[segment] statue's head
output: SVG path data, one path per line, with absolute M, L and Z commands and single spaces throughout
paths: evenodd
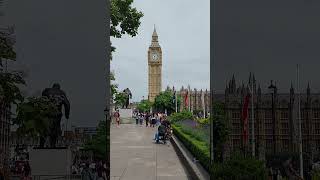
M 58 83 L 54 83 L 52 87 L 54 89 L 59 89 L 60 91 L 60 84 Z

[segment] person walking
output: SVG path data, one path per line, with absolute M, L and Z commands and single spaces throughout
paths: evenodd
M 151 125 L 154 129 L 156 122 L 156 117 L 154 112 L 151 119 Z
M 136 113 L 135 115 L 136 125 L 140 124 L 139 123 L 139 115 Z
M 114 114 L 114 117 L 116 121 L 118 128 L 120 125 L 120 114 L 118 109 Z
M 144 118 L 142 113 L 139 114 L 139 118 L 140 126 L 144 125 L 143 124 L 143 118 Z
M 150 126 L 149 125 L 149 118 L 150 116 L 148 112 L 146 112 L 145 117 L 146 127 Z

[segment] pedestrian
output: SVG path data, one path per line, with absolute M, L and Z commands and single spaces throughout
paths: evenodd
M 118 128 L 120 125 L 120 114 L 118 109 L 114 114 L 114 117 L 116 121 Z
M 90 173 L 89 163 L 86 163 L 86 164 L 82 172 L 82 180 L 93 180 L 91 172 Z
M 141 113 L 139 114 L 139 118 L 140 126 L 144 125 L 143 124 L 143 114 Z
M 151 125 L 154 129 L 156 123 L 156 119 L 155 114 L 154 112 L 151 119 Z
M 136 121 L 136 125 L 140 124 L 139 123 L 139 116 L 136 112 L 135 117 Z
M 147 111 L 145 115 L 146 127 L 150 126 L 149 125 L 149 118 L 150 116 L 148 112 Z

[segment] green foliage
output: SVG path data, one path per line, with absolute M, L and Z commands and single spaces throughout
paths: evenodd
M 200 126 L 194 127 L 191 125 L 190 127 L 190 124 L 186 124 L 182 121 L 177 121 L 179 122 L 174 123 L 175 126 L 179 128 L 180 128 L 181 132 L 185 133 L 184 134 L 192 136 L 195 139 L 199 141 L 205 142 L 209 149 L 210 137 L 210 133 L 209 128 L 204 128 Z
M 218 163 L 214 164 L 211 170 L 211 175 L 213 179 L 222 180 L 230 179 L 235 180 L 266 180 L 267 178 L 267 172 L 265 168 L 264 169 L 264 164 L 263 162 L 250 157 L 249 158 L 245 158 L 239 155 L 235 155 L 232 157 L 227 161 L 223 163 Z
M 317 169 L 313 169 L 311 172 L 312 178 L 312 180 L 319 180 L 320 178 L 320 170 L 318 167 Z
M 115 98 L 116 93 L 117 95 L 118 89 L 117 91 L 118 85 L 113 82 L 114 80 L 115 82 L 115 75 L 112 73 L 110 73 L 110 83 L 111 87 L 109 88 L 111 88 L 111 92 L 112 100 L 116 99 Z
M 163 92 L 158 93 L 160 94 L 156 96 L 154 102 L 153 107 L 158 110 L 164 112 L 166 109 L 169 112 L 175 111 L 174 95 L 173 95 L 172 91 L 167 90 Z
M 181 126 L 178 126 L 174 124 L 172 125 L 173 131 L 173 132 L 175 135 L 186 147 L 199 161 L 204 168 L 208 171 L 209 171 L 210 167 L 210 157 L 209 148 L 207 143 L 196 138 L 191 134 L 187 133 L 184 132 Z
M 50 123 L 53 120 L 49 117 L 51 117 L 55 115 L 59 112 L 57 108 L 48 98 L 44 97 L 28 97 L 27 100 L 17 105 L 17 117 L 13 119 L 13 123 L 19 126 L 19 127 L 17 131 L 18 135 L 35 137 L 39 135 L 42 136 L 46 135 L 50 127 Z
M 127 96 L 126 98 L 126 96 L 123 92 L 119 92 L 115 94 L 115 99 L 114 99 L 117 106 L 123 106 L 125 104 Z
M 16 58 L 16 52 L 14 51 L 12 42 L 11 42 L 9 37 L 8 39 L 8 35 L 3 32 L 0 32 L 0 66 L 2 66 L 2 60 L 4 59 L 15 60 Z
M 10 103 L 17 104 L 23 101 L 23 97 L 20 90 L 18 86 L 21 85 L 25 85 L 25 80 L 24 82 L 23 76 L 21 72 L 14 72 L 8 73 L 0 72 L 0 96 L 2 96 L 5 98 L 3 99 L 6 104 L 12 104 Z
M 214 113 L 211 118 L 212 122 L 212 126 L 213 128 L 212 132 L 213 140 L 213 146 L 214 150 L 213 151 L 214 155 L 215 159 L 214 157 L 215 162 L 222 162 L 223 160 L 223 155 L 224 151 L 223 150 L 223 146 L 226 141 L 229 131 L 226 121 L 225 115 L 224 104 L 219 102 L 215 102 L 213 105 L 213 109 Z
M 200 119 L 196 119 L 197 123 L 199 123 L 201 125 L 208 125 L 210 122 L 209 118 L 198 118 Z
M 193 115 L 190 111 L 184 110 L 182 112 L 174 113 L 169 116 L 169 120 L 173 123 L 184 120 L 193 120 Z
M 152 103 L 148 100 L 143 100 L 138 104 L 137 108 L 139 111 L 140 112 L 149 112 L 152 106 Z
M 138 33 L 138 28 L 141 24 L 140 20 L 143 16 L 143 13 L 137 10 L 136 8 L 132 7 L 133 0 L 111 0 L 110 9 L 111 9 L 110 36 L 116 38 L 121 38 L 123 34 L 127 34 L 132 37 L 136 36 Z M 111 46 L 111 52 L 115 52 L 115 47 Z
M 93 137 L 93 139 L 88 142 L 84 145 L 84 149 L 88 151 L 92 151 L 97 158 L 99 158 L 104 159 L 107 155 L 106 148 L 107 150 L 107 145 L 106 128 L 106 121 L 100 121 L 100 122 L 97 129 L 97 135 Z

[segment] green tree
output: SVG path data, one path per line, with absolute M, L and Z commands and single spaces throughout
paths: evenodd
M 127 98 L 125 94 L 122 92 L 117 92 L 115 95 L 115 100 L 114 98 L 117 108 L 119 106 L 123 106 L 126 102 L 126 98 Z
M 135 8 L 132 6 L 133 0 L 111 0 L 110 8 L 111 8 L 110 36 L 116 38 L 120 38 L 124 35 L 126 34 L 132 37 L 136 36 L 138 33 L 138 29 L 141 23 L 140 20 L 143 16 L 143 13 L 139 11 Z M 112 46 L 111 47 L 111 52 L 114 52 L 116 48 Z
M 2 68 L 2 61 L 6 59 L 7 60 L 16 60 L 16 53 L 13 47 L 14 42 L 13 38 L 10 37 L 10 33 L 2 32 L 0 30 L 0 65 Z
M 137 109 L 140 111 L 138 112 L 149 112 L 152 106 L 152 103 L 148 100 L 143 100 L 137 105 Z
M 115 94 L 116 96 L 118 89 L 117 91 L 118 86 L 119 85 L 114 83 L 115 79 L 115 75 L 112 73 L 110 73 L 110 77 L 111 83 L 110 82 L 111 86 L 111 94 L 113 101 L 115 97 Z
M 229 132 L 226 122 L 226 117 L 224 108 L 224 104 L 220 102 L 214 102 L 213 105 L 213 110 L 214 114 L 212 116 L 212 123 L 213 131 L 212 129 L 213 135 L 213 153 L 215 162 L 222 162 L 223 160 L 223 154 L 224 150 L 223 147 L 227 139 Z
M 175 106 L 174 95 L 172 91 L 168 90 L 167 90 L 163 92 L 159 92 L 161 93 L 155 97 L 155 100 L 153 106 L 155 109 L 164 112 L 166 109 L 168 113 L 168 114 L 172 114 L 170 113 L 175 112 Z M 181 98 L 179 95 L 177 98 L 177 106 L 179 107 L 181 102 Z
M 8 71 L 7 69 L 3 70 L 2 67 L 3 61 L 14 60 L 16 59 L 16 55 L 15 51 L 13 47 L 14 43 L 15 43 L 13 38 L 11 38 L 10 30 L 14 30 L 9 28 L 9 32 L 0 32 L 0 110 L 9 109 L 10 113 L 11 111 L 11 105 L 13 104 L 15 105 L 23 101 L 23 97 L 20 90 L 19 86 L 21 85 L 25 85 L 25 82 L 23 78 L 23 74 L 22 72 L 14 71 Z
M 97 158 L 99 158 L 104 159 L 107 155 L 106 150 L 107 146 L 106 129 L 106 121 L 100 121 L 100 122 L 97 129 L 97 135 L 95 136 L 89 141 L 84 145 L 84 149 L 88 151 L 92 151 Z
M 52 122 L 52 121 L 51 117 L 58 113 L 58 109 L 57 108 L 48 98 L 44 97 L 28 97 L 27 100 L 21 103 L 17 106 L 17 117 L 13 119 L 13 123 L 19 126 L 18 127 L 17 133 L 22 136 L 31 136 L 29 137 L 45 136 L 49 130 L 50 126 L 50 122 Z

